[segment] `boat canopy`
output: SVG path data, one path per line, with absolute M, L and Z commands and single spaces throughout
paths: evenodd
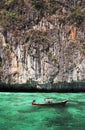
M 52 98 L 46 98 L 43 100 L 48 101 L 52 101 L 54 99 Z

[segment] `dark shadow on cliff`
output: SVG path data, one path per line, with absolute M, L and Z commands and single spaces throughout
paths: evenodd
M 7 83 L 9 84 L 3 83 L 1 81 L 0 86 L 0 92 L 47 92 L 45 93 L 50 92 L 85 92 L 85 82 L 70 82 L 72 83 L 63 82 L 52 84 L 54 83 L 39 84 L 38 83 L 38 82 L 30 80 L 28 81 L 26 82 L 28 83 L 22 84 L 13 84 Z

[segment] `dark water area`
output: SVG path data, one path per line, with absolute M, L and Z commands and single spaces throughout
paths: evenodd
M 0 93 L 0 130 L 85 130 L 85 93 L 6 93 L 2 92 L 4 93 Z M 65 106 L 47 107 L 32 106 L 31 104 L 32 100 L 36 99 L 36 102 L 40 103 L 43 102 L 43 99 L 48 97 L 55 98 L 56 101 L 60 101 L 64 99 L 69 99 L 69 100 Z

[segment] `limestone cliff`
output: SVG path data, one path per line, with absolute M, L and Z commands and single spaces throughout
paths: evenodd
M 66 82 L 79 81 L 85 81 L 85 2 L 82 0 L 78 0 L 71 2 L 73 1 L 67 0 L 60 1 L 54 0 L 50 1 L 48 0 L 42 1 L 44 0 L 37 1 L 39 0 L 19 0 L 18 2 L 13 0 L 8 0 L 8 2 L 5 0 L 2 1 L 4 2 L 0 2 L 0 18 L 1 16 L 0 25 L 0 80 L 5 82 L 8 83 L 25 83 L 30 79 L 35 80 L 33 81 L 38 81 L 38 83 L 46 83 L 50 82 L 54 83 L 66 81 Z

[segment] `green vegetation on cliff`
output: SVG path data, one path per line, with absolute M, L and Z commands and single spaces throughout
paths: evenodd
M 69 0 L 64 3 L 62 1 L 48 0 L 17 0 L 19 1 L 15 0 L 2 0 L 4 1 L 0 1 L 0 22 L 1 24 L 4 28 L 4 30 L 10 29 L 17 26 L 18 29 L 26 27 L 27 22 L 30 22 L 26 19 L 29 19 L 28 16 L 29 9 L 31 11 L 30 14 L 30 15 L 33 14 L 31 15 L 35 15 L 38 17 L 32 16 L 31 17 L 34 17 L 34 24 L 40 20 L 43 16 L 47 17 L 47 16 L 55 14 L 57 12 L 59 12 L 58 16 L 59 15 L 61 16 L 60 18 L 59 16 L 60 20 L 64 21 L 66 18 L 68 23 L 69 21 L 71 24 L 75 24 L 74 23 L 78 25 L 82 24 L 82 23 L 85 19 L 85 17 L 84 2 L 80 0 L 77 0 L 75 3 L 77 6 L 74 7 L 72 2 Z M 64 16 L 65 16 L 63 20 L 62 18 L 62 14 Z M 35 14 L 32 13 L 35 11 Z M 31 21 L 32 18 L 30 18 Z M 63 13 L 65 12 L 66 14 Z

